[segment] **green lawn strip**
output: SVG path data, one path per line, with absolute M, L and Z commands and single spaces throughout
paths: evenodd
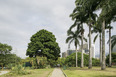
M 10 73 L 0 76 L 1 77 L 48 77 L 48 76 L 53 69 L 51 68 L 49 69 L 31 69 L 25 70 L 31 73 L 30 74 L 24 75 L 17 75 L 13 74 L 11 75 Z
M 116 77 L 116 68 L 106 68 L 106 70 L 101 70 L 101 68 L 99 67 L 94 67 L 91 69 L 86 68 L 88 67 L 81 68 L 77 67 L 79 68 L 73 67 L 71 68 L 69 68 L 65 70 L 63 70 L 68 77 Z

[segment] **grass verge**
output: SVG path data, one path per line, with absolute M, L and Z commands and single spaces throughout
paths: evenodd
M 73 67 L 69 67 L 71 68 L 67 68 L 66 70 L 63 70 L 68 77 L 116 77 L 116 68 L 111 68 L 107 67 L 106 70 L 101 70 L 101 68 L 99 67 L 93 67 L 92 69 L 88 69 L 87 67 L 82 68 L 78 67 L 79 68 Z
M 48 77 L 48 76 L 53 69 L 51 68 L 49 69 L 27 69 L 26 71 L 30 72 L 30 74 L 24 75 L 19 75 L 13 74 L 7 73 L 9 74 L 1 75 L 0 77 Z

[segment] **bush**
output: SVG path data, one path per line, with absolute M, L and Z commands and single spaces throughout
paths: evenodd
M 11 63 L 6 66 L 8 69 L 12 69 L 13 66 L 14 68 L 15 64 L 13 63 Z
M 112 57 L 112 65 L 116 65 L 116 52 L 113 52 L 111 53 Z M 106 64 L 109 64 L 109 53 L 106 57 Z
M 23 65 L 18 65 L 14 67 L 13 66 L 10 73 L 12 74 L 25 75 L 30 73 L 28 72 L 24 69 L 25 68 L 21 66 Z
M 38 66 L 38 68 L 46 68 L 48 64 L 47 59 L 46 57 L 36 57 Z
M 60 63 L 62 65 L 64 65 L 70 67 L 75 67 L 76 65 L 75 60 L 76 62 L 76 53 L 74 53 L 70 55 L 65 58 L 66 59 L 59 59 L 61 60 Z M 84 66 L 88 66 L 89 64 L 89 55 L 85 54 L 83 54 L 84 56 Z M 92 65 L 95 66 L 99 66 L 100 64 L 99 60 L 94 58 L 92 58 Z M 78 61 L 78 66 L 81 66 L 81 52 L 78 52 L 77 58 L 78 57 L 77 59 Z
M 57 61 L 50 59 L 48 59 L 48 62 L 51 67 L 56 67 L 57 65 Z
M 100 66 L 100 60 L 93 58 L 92 59 L 92 65 L 95 66 Z

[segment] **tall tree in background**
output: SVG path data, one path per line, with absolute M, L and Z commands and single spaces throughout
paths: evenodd
M 81 0 L 76 0 L 75 3 L 76 6 L 74 10 L 73 11 L 73 12 L 70 16 L 72 19 L 73 20 L 76 22 L 71 26 L 69 30 L 70 30 L 76 26 L 77 26 L 77 30 L 80 30 L 82 38 L 81 36 L 81 53 L 82 51 L 81 56 L 81 65 L 82 69 L 84 65 L 83 52 L 83 44 L 84 36 L 84 32 L 83 23 L 86 21 L 87 17 L 88 16 L 84 16 L 84 13 L 82 8 L 80 7 L 82 7 L 82 3 Z M 86 39 L 86 41 L 87 41 L 87 40 Z
M 9 45 L 0 43 L 0 65 L 2 66 L 2 70 L 4 65 L 5 65 L 6 61 L 6 55 L 11 53 L 12 47 Z
M 72 19 L 75 19 L 80 20 L 81 23 L 87 23 L 89 27 L 89 50 L 90 54 L 89 52 L 90 57 L 89 62 L 89 68 L 92 68 L 92 58 L 91 45 L 91 26 L 92 28 L 94 21 L 95 23 L 96 17 L 97 15 L 93 12 L 95 11 L 97 6 L 99 3 L 99 1 L 97 4 L 95 0 L 77 0 L 75 1 L 76 7 L 73 12 L 72 17 Z M 92 4 L 94 5 L 91 5 Z
M 74 31 L 70 31 L 69 33 L 68 31 L 68 38 L 66 39 L 66 43 L 69 43 L 69 46 L 73 41 L 75 46 L 76 52 L 76 68 L 78 66 L 77 59 L 77 45 L 80 45 L 79 40 L 80 38 L 81 40 L 80 32 L 78 31 L 72 32 Z
M 57 42 L 56 43 L 56 39 L 54 35 L 50 32 L 46 30 L 43 29 L 39 31 L 35 34 L 33 35 L 32 36 L 30 40 L 31 41 L 28 45 L 28 49 L 27 50 L 26 55 L 29 55 L 29 57 L 43 56 L 48 58 L 47 59 L 55 60 L 59 59 L 57 58 L 60 57 L 60 48 Z
M 100 56 L 99 54 L 100 65 L 101 67 L 102 61 L 102 40 L 101 35 L 102 31 L 101 26 L 94 26 L 91 32 L 93 33 L 91 34 L 96 33 L 97 33 L 95 37 L 94 38 L 93 42 L 94 44 L 96 40 L 99 35 L 99 44 Z
M 106 66 L 105 61 L 105 26 L 111 23 L 111 21 L 115 19 L 116 17 L 115 18 L 116 12 L 116 0 L 102 0 L 100 5 L 99 5 L 102 10 L 98 19 L 98 21 L 102 21 L 102 63 L 101 70 L 105 70 Z
M 111 38 L 111 50 L 113 50 L 113 49 L 116 44 L 116 35 L 113 35 Z
M 9 45 L 0 43 L 0 54 L 5 54 L 3 55 L 10 53 L 10 52 L 12 49 L 13 48 Z

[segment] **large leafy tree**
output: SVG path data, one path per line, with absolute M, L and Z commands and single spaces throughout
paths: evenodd
M 5 56 L 11 53 L 12 47 L 9 45 L 0 43 L 0 64 L 2 67 L 3 70 L 3 67 L 7 61 L 4 59 L 8 57 L 9 56 Z
M 56 43 L 56 39 L 54 35 L 50 32 L 46 30 L 43 29 L 39 31 L 33 35 L 32 36 L 30 40 L 31 41 L 28 45 L 28 49 L 27 50 L 26 55 L 29 55 L 29 57 L 43 56 L 48 58 L 47 59 L 57 60 L 60 55 L 60 48 L 57 42 Z
M 0 43 L 0 54 L 5 54 L 3 55 L 10 53 L 10 52 L 12 49 L 13 48 L 9 45 Z

